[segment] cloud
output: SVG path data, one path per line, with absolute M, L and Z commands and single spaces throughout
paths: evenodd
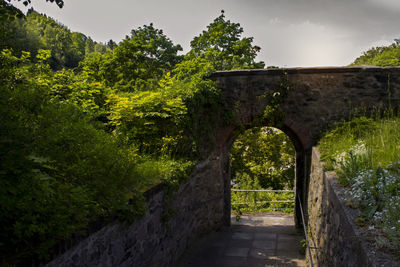
M 356 35 L 359 37 L 366 36 L 376 37 L 399 32 L 400 18 L 400 1 L 396 0 L 255 0 L 245 1 L 235 0 L 235 3 L 246 9 L 247 13 L 259 18 L 268 18 L 267 20 L 276 18 L 284 24 L 282 26 L 294 24 L 300 24 L 307 21 L 313 24 L 320 25 Z
M 262 48 L 261 58 L 268 64 L 284 66 L 341 65 L 349 64 L 364 51 L 373 46 L 390 44 L 393 39 L 400 35 L 400 1 L 396 0 L 271 0 L 252 0 L 248 1 L 234 0 L 236 9 L 234 13 L 236 18 L 243 18 L 240 22 L 244 21 L 245 32 L 255 37 L 255 41 L 259 43 Z
M 350 63 L 364 51 L 373 46 L 390 44 L 394 38 L 400 37 L 400 0 L 245 0 L 205 0 L 201 1 L 191 0 L 121 0 L 112 2 L 108 0 L 67 0 L 63 9 L 59 9 L 54 5 L 39 0 L 33 3 L 42 6 L 40 10 L 69 26 L 72 30 L 79 31 L 91 36 L 97 41 L 106 41 L 113 39 L 118 42 L 134 28 L 153 22 L 155 26 L 162 29 L 175 43 L 179 43 L 188 51 L 190 41 L 202 31 L 224 8 L 227 19 L 241 24 L 244 29 L 244 35 L 254 37 L 254 43 L 262 48 L 261 53 L 258 58 L 264 61 L 269 65 L 287 66 L 346 65 Z

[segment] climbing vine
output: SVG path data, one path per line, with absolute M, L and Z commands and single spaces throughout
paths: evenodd
M 262 113 L 252 122 L 252 126 L 255 127 L 263 126 L 265 125 L 274 126 L 278 128 L 280 127 L 285 118 L 285 113 L 280 109 L 282 104 L 286 99 L 288 95 L 290 88 L 290 84 L 288 74 L 287 72 L 283 70 L 283 76 L 278 87 L 273 90 L 268 90 L 260 97 L 265 99 L 267 103 Z

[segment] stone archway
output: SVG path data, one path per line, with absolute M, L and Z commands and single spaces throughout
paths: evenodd
M 174 200 L 165 205 L 166 192 L 161 185 L 146 192 L 150 204 L 145 217 L 131 225 L 116 223 L 105 227 L 81 242 L 75 247 L 52 262 L 47 266 L 63 266 L 80 265 L 97 266 L 106 262 L 110 265 L 123 266 L 171 266 L 183 252 L 198 237 L 215 230 L 222 226 L 230 223 L 230 173 L 229 154 L 230 148 L 237 135 L 240 128 L 251 128 L 255 124 L 282 129 L 291 139 L 296 149 L 296 194 L 300 196 L 307 217 L 307 197 L 314 189 L 309 187 L 312 149 L 326 128 L 330 127 L 334 122 L 347 118 L 356 109 L 362 109 L 367 112 L 372 109 L 390 106 L 397 110 L 400 100 L 400 68 L 388 68 L 346 67 L 344 68 L 318 68 L 228 71 L 214 73 L 210 78 L 215 80 L 221 91 L 222 109 L 230 111 L 234 116 L 233 121 L 225 121 L 220 114 L 215 114 L 215 123 L 210 130 L 211 140 L 205 140 L 203 158 L 196 165 L 187 181 L 180 185 L 179 189 L 174 195 Z M 279 90 L 283 82 L 287 82 L 289 90 L 278 106 L 279 112 L 284 115 L 272 120 L 264 121 L 260 119 L 266 107 L 271 101 L 270 95 Z M 176 211 L 170 215 L 167 225 L 163 219 L 163 214 L 172 210 Z M 296 203 L 296 223 L 300 224 L 298 203 Z M 106 252 L 99 255 L 99 251 Z
M 373 109 L 382 109 L 388 106 L 397 107 L 400 99 L 400 68 L 353 67 L 307 68 L 260 70 L 249 70 L 217 72 L 209 77 L 216 82 L 218 87 L 221 91 L 224 108 L 231 111 L 235 118 L 231 123 L 216 125 L 215 132 L 217 148 L 215 152 L 221 163 L 222 169 L 221 173 L 224 185 L 224 224 L 230 224 L 230 174 L 228 153 L 240 127 L 251 128 L 256 120 L 258 125 L 275 127 L 282 130 L 291 138 L 296 150 L 296 195 L 300 196 L 307 219 L 307 201 L 312 148 L 317 142 L 323 132 L 335 122 L 348 118 L 356 110 L 362 110 L 367 112 Z M 271 97 L 274 92 L 281 92 L 283 83 L 290 88 L 279 106 L 279 112 L 284 115 L 276 120 L 265 122 L 261 118 L 266 106 L 271 103 Z M 298 198 L 296 197 L 295 221 L 298 226 L 301 222 L 300 218 Z
M 304 171 L 308 170 L 307 166 L 305 166 L 307 154 L 301 141 L 295 132 L 294 132 L 288 127 L 284 125 L 279 125 L 279 126 L 267 124 L 263 124 L 262 127 L 272 127 L 280 130 L 286 134 L 290 140 L 294 148 L 295 152 L 295 192 L 299 194 L 301 199 L 302 199 L 302 203 L 305 203 L 306 199 L 304 194 L 302 193 L 307 191 L 305 187 L 308 183 L 304 183 L 308 174 Z M 226 187 L 225 192 L 226 192 L 225 199 L 225 214 L 230 214 L 224 219 L 226 219 L 225 223 L 228 224 L 228 218 L 230 222 L 230 216 L 231 207 L 230 203 L 231 199 L 231 188 Z M 302 224 L 301 217 L 301 213 L 299 209 L 300 205 L 299 205 L 297 196 L 295 196 L 295 222 L 297 226 Z M 231 176 L 230 172 L 226 172 L 227 177 L 224 177 L 225 185 L 226 186 L 231 184 Z M 233 137 L 228 145 L 230 151 L 231 148 L 239 133 L 234 131 Z M 253 127 L 248 127 L 249 129 Z

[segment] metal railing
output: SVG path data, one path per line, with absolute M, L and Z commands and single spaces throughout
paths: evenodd
M 267 190 L 235 189 L 231 189 L 232 194 L 236 194 L 233 196 L 240 199 L 243 201 L 230 203 L 233 206 L 241 206 L 245 205 L 250 206 L 252 205 L 255 206 L 263 204 L 272 204 L 272 207 L 267 207 L 274 211 L 279 210 L 294 210 L 294 190 Z M 293 199 L 287 200 L 269 200 L 273 198 L 276 198 L 276 194 L 280 193 L 293 193 Z M 285 206 L 291 206 L 289 207 L 276 207 L 277 202 L 279 204 L 291 204 Z M 265 194 L 261 196 L 257 194 L 261 194 L 264 193 L 274 193 L 266 197 Z M 241 197 L 237 196 L 242 193 Z
M 307 232 L 305 223 L 303 210 L 301 200 L 299 195 L 298 194 L 298 198 L 300 210 L 301 213 L 302 223 L 304 231 L 304 236 L 305 234 L 307 249 L 308 247 L 309 256 L 311 267 L 313 267 L 313 264 L 311 250 L 309 243 L 308 236 L 307 237 Z

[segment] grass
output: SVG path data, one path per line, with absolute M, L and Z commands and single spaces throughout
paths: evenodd
M 273 212 L 278 211 L 288 213 L 294 213 L 294 192 L 241 192 L 231 191 L 231 207 L 232 211 L 239 214 L 243 212 Z M 275 202 L 261 203 L 269 201 L 291 201 L 289 202 Z
M 379 238 L 380 242 L 376 242 L 377 247 L 383 247 L 393 250 L 400 257 L 400 152 L 400 117 L 391 112 L 387 112 L 382 116 L 375 116 L 375 118 L 359 117 L 342 123 L 330 131 L 320 140 L 319 149 L 321 153 L 321 160 L 325 162 L 324 166 L 326 170 L 334 170 L 337 174 L 341 184 L 349 189 L 346 201 L 349 206 L 360 209 L 363 214 L 357 219 L 356 223 L 380 234 Z

